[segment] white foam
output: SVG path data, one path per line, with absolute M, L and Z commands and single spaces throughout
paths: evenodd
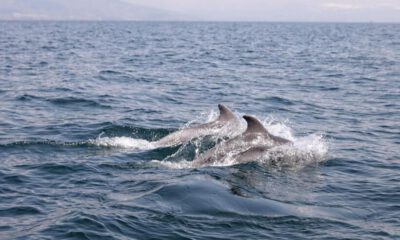
M 161 161 L 157 160 L 152 160 L 151 162 L 161 166 L 173 169 L 184 169 L 193 168 L 193 166 L 192 161 L 183 160 L 178 162 L 164 161 L 165 160 Z
M 264 119 L 263 124 L 268 131 L 272 134 L 276 136 L 277 136 L 293 141 L 295 140 L 295 137 L 293 136 L 293 132 L 290 126 L 289 125 L 289 121 L 287 120 L 283 121 L 283 122 L 275 120 L 271 117 Z
M 279 167 L 289 167 L 300 168 L 312 164 L 317 164 L 326 160 L 328 155 L 329 148 L 328 143 L 325 138 L 321 135 L 316 134 L 312 134 L 307 136 L 293 139 L 293 144 L 289 144 L 280 146 L 273 148 L 269 151 L 263 156 L 258 159 L 259 162 L 269 165 L 273 165 Z
M 155 148 L 155 147 L 152 142 L 142 139 L 138 139 L 127 137 L 103 137 L 99 136 L 98 138 L 91 140 L 88 141 L 89 144 L 92 144 L 97 146 L 108 147 L 113 147 L 124 148 L 128 149 L 144 151 L 145 150 L 149 150 Z

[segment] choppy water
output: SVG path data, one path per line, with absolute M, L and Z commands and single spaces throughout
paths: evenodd
M 296 239 L 400 239 L 400 25 L 390 24 L 174 23 L 26 22 L 0 22 L 0 239 L 9 239 Z M 216 115 L 216 103 L 226 103 L 240 116 L 245 113 L 259 117 L 271 131 L 294 141 L 297 148 L 286 154 L 291 164 L 269 164 L 265 162 L 238 164 L 232 162 L 201 168 L 191 168 L 190 163 L 197 154 L 215 145 L 211 138 L 198 139 L 182 146 L 153 149 L 150 142 L 188 125 L 213 119 Z

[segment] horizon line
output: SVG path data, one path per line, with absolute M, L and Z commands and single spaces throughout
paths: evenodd
M 106 20 L 90 19 L 0 19 L 0 22 L 137 22 L 141 22 L 146 23 L 144 22 L 175 23 L 305 23 L 305 24 L 309 23 L 332 24 L 400 24 L 400 22 L 372 21 L 286 21 L 264 20 L 124 20 L 110 19 Z

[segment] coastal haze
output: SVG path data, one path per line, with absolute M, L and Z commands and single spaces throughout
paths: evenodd
M 117 0 L 28 0 L 0 0 L 0 20 L 85 20 L 126 20 L 145 21 L 182 20 L 186 20 L 187 18 L 180 14 L 175 12 L 147 6 L 129 3 Z
M 142 0 L 17 0 L 0 0 L 0 20 L 123 20 L 146 21 L 270 21 L 293 22 L 400 22 L 400 1 L 394 0 L 373 1 L 369 0 L 352 0 L 348 1 L 340 0 L 288 0 L 276 1 L 254 0 L 219 0 L 215 1 L 209 0 L 198 1 L 194 0 L 154 0 L 150 1 Z

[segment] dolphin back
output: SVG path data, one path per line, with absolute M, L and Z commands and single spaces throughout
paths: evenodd
M 269 133 L 267 130 L 260 121 L 256 118 L 252 116 L 248 115 L 244 115 L 243 118 L 246 120 L 247 124 L 247 128 L 244 134 L 262 134 L 267 137 L 273 140 L 275 143 L 280 144 L 290 143 L 291 141 L 288 140 L 281 137 L 275 136 Z
M 268 134 L 268 132 L 260 121 L 256 118 L 252 116 L 248 115 L 244 115 L 243 118 L 246 120 L 247 124 L 247 128 L 244 134 L 253 133 L 261 133 Z
M 220 114 L 217 120 L 220 121 L 226 121 L 237 118 L 236 117 L 235 114 L 228 108 L 224 105 L 222 104 L 218 104 L 218 106 Z
M 224 105 L 219 103 L 218 107 L 220 112 L 219 118 L 214 121 L 202 124 L 192 127 L 182 129 L 170 134 L 155 142 L 155 145 L 162 147 L 172 146 L 184 143 L 190 141 L 191 139 L 200 137 L 208 135 L 216 134 L 216 130 L 221 129 L 225 126 L 229 126 L 233 124 L 230 123 L 237 121 L 235 114 Z

